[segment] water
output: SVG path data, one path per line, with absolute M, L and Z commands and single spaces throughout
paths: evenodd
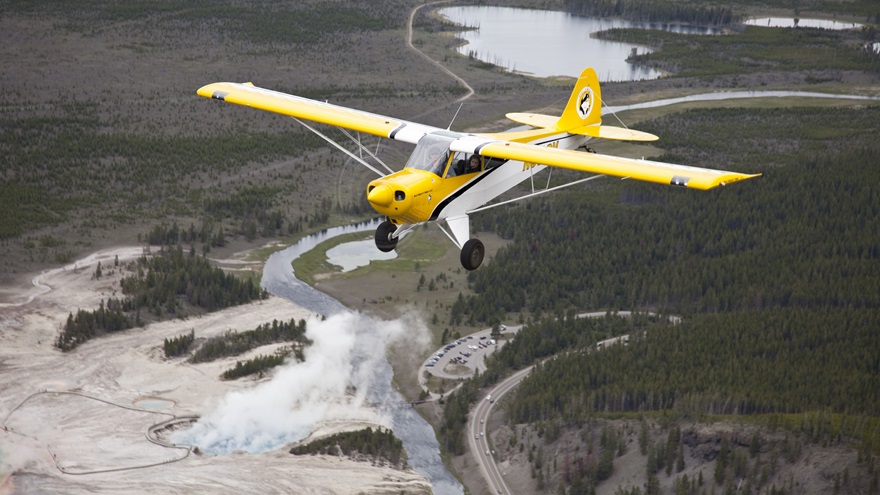
M 832 30 L 837 30 L 861 28 L 863 25 L 859 23 L 820 19 L 808 19 L 798 18 L 798 22 L 795 24 L 795 18 L 787 17 L 766 17 L 746 20 L 744 24 L 756 26 L 790 28 L 794 27 L 827 29 Z
M 140 399 L 142 400 L 137 400 L 134 404 L 135 407 L 142 409 L 153 410 L 158 411 L 168 409 L 176 404 L 172 401 L 164 399 Z
M 650 68 L 637 66 L 626 62 L 626 58 L 635 53 L 650 53 L 650 49 L 631 44 L 592 38 L 593 33 L 614 28 L 662 29 L 686 34 L 716 34 L 718 30 L 702 27 L 643 23 L 576 16 L 562 12 L 495 7 L 454 7 L 442 9 L 439 13 L 453 22 L 473 29 L 457 34 L 468 43 L 458 48 L 459 53 L 518 72 L 531 74 L 538 77 L 563 76 L 577 77 L 585 67 L 593 66 L 601 81 L 626 81 L 660 78 L 660 72 Z
M 374 374 L 371 380 L 374 386 L 369 388 L 367 398 L 370 403 L 377 404 L 380 414 L 391 419 L 391 427 L 406 449 L 410 466 L 429 480 L 436 495 L 461 495 L 464 491 L 462 485 L 448 470 L 441 459 L 439 443 L 431 426 L 409 406 L 400 406 L 407 401 L 392 387 L 392 367 L 383 356 L 379 365 L 372 367 Z M 290 247 L 271 255 L 265 266 L 261 286 L 279 297 L 284 297 L 309 310 L 329 316 L 338 313 L 348 311 L 342 304 L 325 294 L 296 279 L 291 266 L 291 261 L 329 238 L 347 233 L 371 230 L 378 226 L 379 220 L 329 229 L 307 237 Z
M 292 260 L 312 249 L 325 240 L 342 234 L 372 230 L 376 228 L 381 221 L 376 219 L 362 223 L 326 229 L 318 233 L 307 236 L 292 246 L 272 254 L 265 263 L 261 286 L 271 293 L 286 298 L 311 311 L 326 315 L 346 311 L 345 307 L 338 301 L 302 282 L 295 277 L 291 265 Z
M 341 244 L 329 249 L 326 253 L 328 263 L 341 267 L 343 272 L 348 272 L 360 267 L 368 265 L 372 260 L 389 260 L 397 257 L 396 251 L 391 251 L 386 253 L 379 250 L 375 247 L 375 242 L 372 239 L 368 240 L 356 241 Z

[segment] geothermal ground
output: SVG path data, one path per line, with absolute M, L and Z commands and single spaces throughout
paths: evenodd
M 193 331 L 199 340 L 232 330 L 243 331 L 273 320 L 310 319 L 310 331 L 332 331 L 310 313 L 282 298 L 272 297 L 263 301 L 189 319 L 167 321 L 95 339 L 66 354 L 53 347 L 53 342 L 70 312 L 96 309 L 101 300 L 118 293 L 119 270 L 108 270 L 117 254 L 122 261 L 141 255 L 141 247 L 105 250 L 66 267 L 41 274 L 25 287 L 5 287 L 0 306 L 0 493 L 324 493 L 430 493 L 429 483 L 419 474 L 336 457 L 290 455 L 288 442 L 260 455 L 237 451 L 227 455 L 211 455 L 151 442 L 158 436 L 149 434 L 151 426 L 179 416 L 215 416 L 233 403 L 252 403 L 267 395 L 294 396 L 311 394 L 330 401 L 321 418 L 313 418 L 312 437 L 384 423 L 381 417 L 340 379 L 321 390 L 308 389 L 286 394 L 275 379 L 220 381 L 219 374 L 241 360 L 275 350 L 268 345 L 241 356 L 193 366 L 182 359 L 167 360 L 162 349 L 163 340 Z M 227 427 L 241 433 L 254 427 L 254 418 L 244 415 Z M 337 338 L 324 339 L 326 352 L 350 352 Z M 266 407 L 304 407 L 293 400 L 267 403 Z M 339 364 L 337 355 L 312 358 L 313 363 Z M 96 261 L 102 261 L 105 276 L 98 280 L 93 277 Z M 296 363 L 284 366 L 272 375 L 289 374 Z

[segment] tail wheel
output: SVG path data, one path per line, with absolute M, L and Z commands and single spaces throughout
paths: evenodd
M 464 245 L 461 251 L 461 255 L 460 259 L 463 267 L 469 271 L 477 269 L 481 264 L 484 258 L 485 252 L 485 248 L 482 242 L 477 239 L 469 239 Z
M 389 252 L 395 249 L 398 239 L 391 236 L 396 231 L 397 227 L 389 221 L 386 220 L 377 227 L 375 234 L 375 244 L 378 249 L 383 252 Z

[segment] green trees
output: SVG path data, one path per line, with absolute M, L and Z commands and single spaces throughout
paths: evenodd
M 701 417 L 706 414 L 781 414 L 820 410 L 842 414 L 875 416 L 880 409 L 880 398 L 874 382 L 880 371 L 880 338 L 875 330 L 880 327 L 880 313 L 875 311 L 832 309 L 813 311 L 801 309 L 782 309 L 742 313 L 695 316 L 678 325 L 656 325 L 648 329 L 643 337 L 631 338 L 628 346 L 612 346 L 599 352 L 566 352 L 536 368 L 519 386 L 508 407 L 513 423 L 560 420 L 567 422 L 583 420 L 598 412 L 623 412 L 673 410 L 691 417 Z M 544 333 L 547 323 L 541 323 L 525 335 Z M 503 348 L 493 366 L 509 359 Z M 574 325 L 594 326 L 591 322 L 575 319 Z
M 229 331 L 222 335 L 208 339 L 193 355 L 190 361 L 194 363 L 207 362 L 224 357 L 238 355 L 255 348 L 264 345 L 282 342 L 297 342 L 297 357 L 302 359 L 300 348 L 311 343 L 305 336 L 306 328 L 306 321 L 302 319 L 297 323 L 293 318 L 288 322 L 274 320 L 270 323 L 262 324 L 255 329 L 242 332 Z
M 232 380 L 246 376 L 256 374 L 261 374 L 265 371 L 283 363 L 289 352 L 278 352 L 272 355 L 260 355 L 245 361 L 237 361 L 234 368 L 224 371 L 221 376 L 223 380 Z
M 267 293 L 263 290 L 251 279 L 241 279 L 218 268 L 213 266 L 204 257 L 190 256 L 179 247 L 164 249 L 157 256 L 140 258 L 136 263 L 134 274 L 123 279 L 120 283 L 123 291 L 129 298 L 131 309 L 147 308 L 159 315 L 166 313 L 175 313 L 183 302 L 210 312 L 227 307 L 267 297 Z
M 366 456 L 389 464 L 394 467 L 402 469 L 407 467 L 406 454 L 401 441 L 389 430 L 367 428 L 358 431 L 341 433 L 311 442 L 305 445 L 292 448 L 289 453 L 296 455 L 318 454 L 329 455 L 342 455 L 356 459 L 360 456 Z
M 556 312 L 572 306 L 580 308 L 662 308 L 675 313 L 749 311 L 777 307 L 822 307 L 880 308 L 880 293 L 875 289 L 880 278 L 880 250 L 872 233 L 880 231 L 880 193 L 870 185 L 880 182 L 880 169 L 869 165 L 880 152 L 880 146 L 870 136 L 880 118 L 880 108 L 836 109 L 711 110 L 691 111 L 640 125 L 644 130 L 664 135 L 659 143 L 670 151 L 664 160 L 705 164 L 703 156 L 713 156 L 713 166 L 766 172 L 767 177 L 704 193 L 626 182 L 614 182 L 514 208 L 499 208 L 473 218 L 484 228 L 513 239 L 488 265 L 468 275 L 478 295 L 461 299 L 453 309 L 456 317 L 489 323 L 504 312 Z M 800 149 L 801 153 L 787 154 L 786 149 Z
M 71 314 L 55 342 L 56 347 L 68 351 L 91 338 L 107 333 L 143 325 L 141 311 L 149 311 L 158 318 L 168 315 L 179 316 L 193 310 L 215 311 L 227 307 L 269 297 L 252 279 L 240 279 L 210 264 L 205 258 L 188 255 L 179 247 L 164 249 L 152 257 L 142 257 L 131 266 L 133 273 L 119 281 L 125 299 L 109 298 L 106 305 L 102 299 L 99 309 L 92 311 L 78 310 L 76 314 Z
M 194 330 L 191 330 L 190 334 L 185 334 L 169 339 L 165 338 L 163 347 L 166 358 L 181 356 L 187 353 L 195 339 Z
M 115 298 L 109 298 L 106 304 L 102 299 L 98 309 L 93 311 L 77 310 L 76 314 L 70 313 L 64 326 L 55 341 L 55 346 L 64 351 L 68 351 L 92 338 L 110 332 L 114 332 L 128 329 L 140 324 L 138 320 L 134 320 L 124 312 L 125 303 Z

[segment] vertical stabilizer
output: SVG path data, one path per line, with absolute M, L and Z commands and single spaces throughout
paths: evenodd
M 557 129 L 563 131 L 587 125 L 600 124 L 601 118 L 602 104 L 600 86 L 595 70 L 589 66 L 580 75 L 563 113 L 556 125 Z

